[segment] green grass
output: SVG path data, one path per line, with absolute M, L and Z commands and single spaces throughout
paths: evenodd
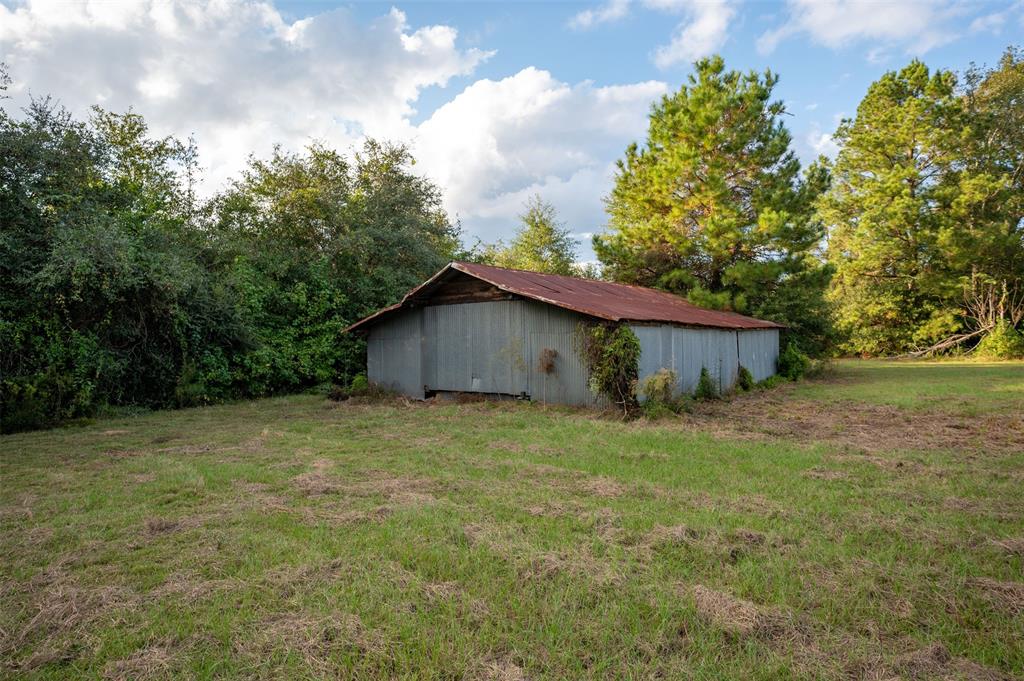
M 300 396 L 141 416 L 0 438 L 0 541 L 0 672 L 26 678 L 708 678 L 949 678 L 1024 674 L 1024 451 L 1007 439 L 1024 400 L 1024 364 L 847 362 L 833 376 L 743 398 L 706 416 L 628 423 L 584 412 L 526 404 L 360 405 Z M 968 448 L 922 447 L 901 431 L 900 449 L 857 448 L 824 430 L 820 438 L 774 436 L 752 421 L 747 432 L 728 414 L 755 411 L 760 400 L 803 406 L 811 403 L 840 422 L 851 406 L 897 408 L 908 417 L 939 414 L 958 429 L 971 428 L 980 413 L 1005 431 L 1001 440 Z
M 968 415 L 979 413 L 1024 413 L 1024 362 L 981 362 L 974 360 L 911 361 L 843 360 L 838 363 L 837 374 L 840 380 L 833 382 L 806 382 L 796 388 L 794 395 L 824 402 L 851 400 L 872 404 L 891 405 L 909 409 L 931 409 L 962 412 Z

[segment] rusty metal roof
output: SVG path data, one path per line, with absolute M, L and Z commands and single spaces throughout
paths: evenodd
M 508 293 L 543 302 L 603 320 L 618 321 L 650 322 L 729 329 L 751 329 L 782 328 L 783 325 L 730 312 L 711 310 L 697 306 L 676 295 L 650 288 L 558 275 L 508 269 L 472 263 L 453 262 L 425 282 L 408 293 L 401 302 L 382 309 L 347 328 L 346 332 L 363 328 L 400 309 L 429 298 L 430 289 L 452 271 L 461 272 L 486 282 Z

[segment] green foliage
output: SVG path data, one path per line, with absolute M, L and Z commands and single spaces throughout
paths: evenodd
M 1024 99 L 1024 61 L 1018 51 L 1009 50 L 995 71 L 972 69 L 961 87 L 951 71 L 931 71 L 918 60 L 899 71 L 887 73 L 870 87 L 852 120 L 843 121 L 834 137 L 842 148 L 835 163 L 832 188 L 819 205 L 819 216 L 830 228 L 828 257 L 835 269 L 830 292 L 847 351 L 864 354 L 893 354 L 932 345 L 971 325 L 971 316 L 964 307 L 964 288 L 975 276 L 996 281 L 1015 281 L 1024 269 L 1024 140 L 1019 133 L 1023 119 L 1019 103 Z
M 791 137 L 782 122 L 784 104 L 771 98 L 778 77 L 769 71 L 762 74 L 727 71 L 721 57 L 699 60 L 687 84 L 655 105 L 651 114 L 647 139 L 642 148 L 633 143 L 619 163 L 616 184 L 607 202 L 610 233 L 594 239 L 594 247 L 609 279 L 665 289 L 684 295 L 701 306 L 745 312 L 785 322 L 798 335 L 808 334 L 807 347 L 821 352 L 831 339 L 823 292 L 831 272 L 813 255 L 824 235 L 822 225 L 814 217 L 814 200 L 828 186 L 828 174 L 821 164 L 812 165 L 803 175 L 791 147 Z
M 795 343 L 790 342 L 780 354 L 777 361 L 777 373 L 787 379 L 792 381 L 796 381 L 805 375 L 811 366 L 811 361 L 809 357 L 798 349 Z
M 639 340 L 627 325 L 598 324 L 592 325 L 580 324 L 577 330 L 576 347 L 590 374 L 590 387 L 593 392 L 603 396 L 623 410 L 626 415 L 636 412 L 638 404 L 636 394 L 641 350 Z
M 786 383 L 789 379 L 779 374 L 775 374 L 768 377 L 757 383 L 756 386 L 759 389 L 766 390 L 774 388 L 782 384 Z
M 752 374 L 749 369 L 741 365 L 739 368 L 736 387 L 741 391 L 746 392 L 751 390 L 756 385 Z
M 674 370 L 663 368 L 645 378 L 640 384 L 640 393 L 644 399 L 641 405 L 642 411 L 647 418 L 658 418 L 671 414 L 677 414 L 687 409 L 687 399 L 678 392 L 678 376 Z
M 506 246 L 500 242 L 485 246 L 473 259 L 500 267 L 563 275 L 587 274 L 590 270 L 577 270 L 574 264 L 577 242 L 571 237 L 570 232 L 558 219 L 554 206 L 535 195 L 526 202 L 526 211 L 519 217 L 522 224 L 510 244 Z
M 350 391 L 353 393 L 358 393 L 366 391 L 369 387 L 369 382 L 367 376 L 361 373 L 354 376 L 350 385 Z
M 150 408 L 207 404 L 228 399 L 293 391 L 353 375 L 364 368 L 364 344 L 340 333 L 349 323 L 396 298 L 448 261 L 459 246 L 458 231 L 445 216 L 438 187 L 410 172 L 412 159 L 405 147 L 368 142 L 351 160 L 316 145 L 303 154 L 276 153 L 268 160 L 253 159 L 242 177 L 210 202 L 198 206 L 193 191 L 198 169 L 195 146 L 170 138 L 154 139 L 141 116 L 94 110 L 89 121 L 79 121 L 46 100 L 34 102 L 18 120 L 0 110 L 0 348 L 0 430 L 7 433 L 92 414 L 109 404 Z
M 701 401 L 716 400 L 720 398 L 720 393 L 716 383 L 710 374 L 706 367 L 702 367 L 697 386 L 694 395 L 694 399 Z
M 1024 359 L 1024 336 L 1006 320 L 1001 320 L 978 344 L 975 350 L 976 355 L 981 358 L 1001 360 Z

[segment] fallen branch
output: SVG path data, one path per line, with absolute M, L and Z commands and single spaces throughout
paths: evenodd
M 905 359 L 925 357 L 944 351 L 957 346 L 970 339 L 986 333 L 991 330 L 994 326 L 987 326 L 968 333 L 955 334 L 926 348 L 891 357 L 891 359 Z

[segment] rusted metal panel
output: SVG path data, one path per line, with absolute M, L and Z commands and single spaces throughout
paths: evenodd
M 775 329 L 765 329 L 763 330 L 748 330 L 739 333 L 738 343 L 739 359 L 740 364 L 750 370 L 755 381 L 760 381 L 775 374 L 779 350 L 779 331 Z
M 611 321 L 658 322 L 701 327 L 728 329 L 781 328 L 779 324 L 729 312 L 705 309 L 692 304 L 680 297 L 663 291 L 635 286 L 563 276 L 507 269 L 476 264 L 455 262 L 450 264 L 404 297 L 401 303 L 382 310 L 349 327 L 346 331 L 361 330 L 390 316 L 403 307 L 410 307 L 427 303 L 433 291 L 442 286 L 456 274 L 463 273 L 488 283 L 503 291 L 595 318 Z

